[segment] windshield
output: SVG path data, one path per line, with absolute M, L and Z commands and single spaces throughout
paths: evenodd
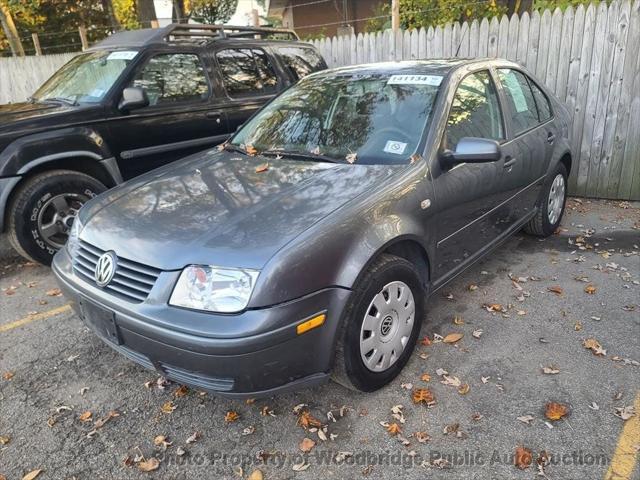
M 55 100 L 66 101 L 70 103 L 99 103 L 119 77 L 124 70 L 136 55 L 137 51 L 97 51 L 77 56 L 59 70 L 34 94 L 33 99 L 37 101 Z
M 415 151 L 426 128 L 442 77 L 435 75 L 416 75 L 360 74 L 337 72 L 332 75 L 306 78 L 276 98 L 243 127 L 232 139 L 231 145 L 262 153 L 266 151 L 314 155 L 344 162 L 363 164 L 390 164 L 407 163 Z

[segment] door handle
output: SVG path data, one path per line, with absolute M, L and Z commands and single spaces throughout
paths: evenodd
M 205 117 L 207 118 L 214 119 L 217 124 L 220 124 L 221 122 L 221 116 L 220 112 L 214 111 L 210 111 L 205 113 Z
M 550 144 L 552 144 L 554 141 L 556 137 L 554 133 L 549 132 L 547 138 L 547 142 Z
M 516 159 L 517 158 L 508 156 L 508 157 L 505 158 L 505 161 L 503 165 L 503 168 L 509 168 L 513 166 L 516 162 Z

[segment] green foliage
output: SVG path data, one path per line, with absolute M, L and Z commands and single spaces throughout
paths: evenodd
M 227 22 L 236 11 L 238 0 L 191 0 L 190 4 L 191 10 L 191 17 L 195 20 L 210 24 Z
M 547 9 L 552 11 L 556 8 L 560 8 L 563 11 L 570 6 L 575 8 L 582 4 L 586 7 L 587 6 L 592 3 L 599 3 L 598 0 L 534 0 L 533 5 L 533 10 L 537 10 L 541 12 Z
M 482 2 L 465 2 L 458 0 L 400 0 L 400 28 L 405 29 L 413 29 L 424 27 L 443 25 L 451 22 L 471 20 L 478 18 L 497 16 L 507 12 L 507 6 L 501 2 L 494 0 L 489 0 Z M 368 22 L 367 31 L 383 30 L 391 27 L 391 9 L 390 2 L 385 2 L 379 6 L 374 16 L 383 18 L 374 18 Z
M 140 25 L 138 21 L 137 16 L 135 0 L 111 0 L 115 16 L 118 22 L 122 28 L 127 30 L 140 28 Z

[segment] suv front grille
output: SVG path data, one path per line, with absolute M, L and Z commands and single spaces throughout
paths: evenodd
M 115 275 L 111 281 L 104 289 L 125 300 L 138 303 L 145 300 L 154 285 L 161 270 L 122 258 L 118 257 Z M 75 273 L 89 283 L 96 285 L 94 274 L 98 258 L 106 252 L 84 241 L 80 241 L 80 247 L 73 261 L 73 268 Z

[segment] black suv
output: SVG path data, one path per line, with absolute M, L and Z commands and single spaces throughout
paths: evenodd
M 64 245 L 70 227 L 79 209 L 88 199 L 125 180 L 174 160 L 221 143 L 267 101 L 305 75 L 326 68 L 325 62 L 313 46 L 300 42 L 293 31 L 265 28 L 175 24 L 159 29 L 146 29 L 117 33 L 77 56 L 55 73 L 27 102 L 0 106 L 0 230 L 8 233 L 11 243 L 21 255 L 48 265 L 55 252 Z

